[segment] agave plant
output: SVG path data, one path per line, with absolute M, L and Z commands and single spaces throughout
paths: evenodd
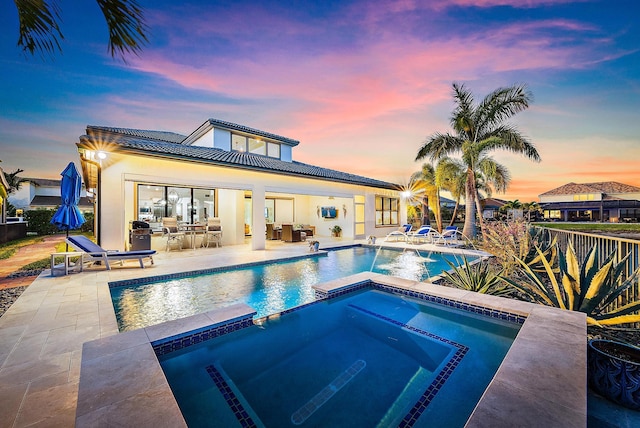
M 478 263 L 474 265 L 469 264 L 467 258 L 463 256 L 464 262 L 462 266 L 456 266 L 447 260 L 445 260 L 451 268 L 451 272 L 443 272 L 444 277 L 452 283 L 455 288 L 486 294 L 497 295 L 506 295 L 511 291 L 503 285 L 499 274 L 494 273 L 491 269 L 488 263 Z
M 640 268 L 624 280 L 620 278 L 629 255 L 616 263 L 615 248 L 602 264 L 598 266 L 598 246 L 593 246 L 580 264 L 570 241 L 565 255 L 557 248 L 558 268 L 554 268 L 549 252 L 546 256 L 541 248 L 535 247 L 544 268 L 544 272 L 537 272 L 524 260 L 518 259 L 522 272 L 526 275 L 528 282 L 520 283 L 510 278 L 500 278 L 536 302 L 565 309 L 587 313 L 587 322 L 591 325 L 606 326 L 640 322 L 640 314 L 633 313 L 640 310 L 640 301 L 635 301 L 608 312 L 606 308 L 637 280 Z M 543 280 L 542 273 L 547 277 L 548 281 Z

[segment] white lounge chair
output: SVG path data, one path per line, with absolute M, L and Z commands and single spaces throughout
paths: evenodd
M 417 231 L 406 233 L 410 243 L 419 243 L 422 241 L 429 243 L 433 242 L 433 236 L 438 233 L 430 226 L 421 226 Z
M 400 239 L 404 241 L 408 241 L 408 236 L 407 234 L 411 231 L 412 225 L 410 224 L 406 224 L 402 226 L 397 230 L 390 233 L 385 237 L 385 241 L 388 241 L 391 237 L 395 238 L 395 241 L 399 241 L 397 240 Z
M 92 264 L 98 262 L 103 263 L 107 270 L 111 270 L 110 262 L 117 261 L 123 262 L 125 260 L 138 259 L 141 268 L 145 268 L 143 259 L 147 258 L 154 264 L 152 256 L 157 252 L 154 250 L 123 251 L 109 251 L 104 249 L 86 237 L 81 235 L 67 237 L 66 242 L 77 251 L 81 257 L 81 264 L 88 263 Z
M 444 231 L 440 234 L 435 235 L 434 240 L 434 244 L 445 245 L 452 245 L 456 244 L 460 241 L 463 236 L 461 232 L 459 231 L 457 227 L 453 226 L 447 226 Z

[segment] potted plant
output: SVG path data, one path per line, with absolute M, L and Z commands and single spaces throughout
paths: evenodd
M 313 240 L 311 241 L 309 241 L 309 247 L 311 252 L 317 252 L 319 249 L 319 241 Z
M 339 225 L 335 225 L 331 228 L 330 229 L 333 237 L 340 237 L 342 229 Z
M 640 410 L 640 348 L 625 343 L 602 339 L 591 339 L 588 344 L 588 376 L 591 387 L 597 392 L 608 399 L 631 409 Z

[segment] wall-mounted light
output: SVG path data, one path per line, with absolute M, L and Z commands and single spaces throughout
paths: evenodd
M 106 159 L 107 155 L 105 152 L 101 151 L 100 151 L 98 152 L 97 153 L 97 157 L 102 160 L 105 159 Z

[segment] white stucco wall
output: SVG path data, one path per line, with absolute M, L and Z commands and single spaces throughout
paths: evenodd
M 28 183 L 23 183 L 19 190 L 13 193 L 8 196 L 8 201 L 18 209 L 27 209 L 32 199 L 35 194 L 35 186 L 30 182 Z
M 353 195 L 366 195 L 366 220 L 365 235 L 384 236 L 398 226 L 375 227 L 375 195 L 399 197 L 399 192 L 354 185 L 239 169 L 137 156 L 125 156 L 111 153 L 103 163 L 101 175 L 102 189 L 100 228 L 101 244 L 104 248 L 123 250 L 128 240 L 128 222 L 134 218 L 135 183 L 149 183 L 163 185 L 212 188 L 218 189 L 218 214 L 223 224 L 223 246 L 244 243 L 244 190 L 287 195 L 296 198 L 294 223 L 315 224 L 318 235 L 329 236 L 331 225 L 338 224 L 343 228 L 343 237 L 352 237 L 354 229 Z M 261 240 L 264 249 L 264 235 L 257 230 L 264 230 L 264 220 L 262 225 L 255 221 L 264 214 L 264 202 L 253 205 L 254 229 L 252 247 L 259 250 Z M 316 206 L 334 206 L 339 210 L 338 219 L 328 220 L 317 217 Z M 401 223 L 406 221 L 406 206 L 401 202 Z M 343 204 L 348 209 L 345 217 Z

